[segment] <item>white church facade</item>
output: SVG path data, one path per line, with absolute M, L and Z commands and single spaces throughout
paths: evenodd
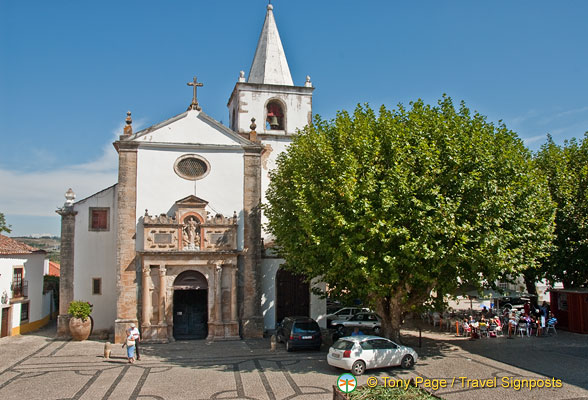
M 274 167 L 277 156 L 286 149 L 296 131 L 311 122 L 313 87 L 308 76 L 302 86 L 294 86 L 274 18 L 272 5 L 268 5 L 265 20 L 248 77 L 241 73 L 228 102 L 229 128 L 205 114 L 197 102 L 197 78 L 189 83 L 195 93 L 187 111 L 138 132 L 133 132 L 130 112 L 123 133 L 114 144 L 119 156 L 118 183 L 85 199 L 74 202 L 75 196 L 71 190 L 67 192 L 65 205 L 57 211 L 62 217 L 62 245 L 59 334 L 68 335 L 67 307 L 72 300 L 86 300 L 93 304 L 94 331 L 115 332 L 115 340 L 120 343 L 130 322 L 140 325 L 144 340 L 169 341 L 176 339 L 236 339 L 244 337 L 260 337 L 286 315 L 305 315 L 313 317 L 325 327 L 326 301 L 313 294 L 309 284 L 279 267 L 285 261 L 272 255 L 270 238 L 263 230 L 263 217 L 260 207 L 269 183 L 269 171 Z

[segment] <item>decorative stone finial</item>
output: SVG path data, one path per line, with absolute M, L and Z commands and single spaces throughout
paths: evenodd
M 125 126 L 123 132 L 125 136 L 130 136 L 132 133 L 132 123 L 131 112 L 129 111 L 127 111 L 127 116 L 125 120 L 126 125 Z
M 267 10 L 273 10 L 273 5 L 271 4 L 271 0 L 270 1 L 270 2 L 267 7 Z
M 244 71 L 240 71 L 239 76 L 238 82 L 245 82 L 245 73 Z
M 69 188 L 65 194 L 64 197 L 65 195 L 66 200 L 64 204 L 65 207 L 72 207 L 74 203 L 76 196 L 75 194 L 71 188 Z
M 255 130 L 257 126 L 255 123 L 255 118 L 251 118 L 251 122 L 250 128 L 251 130 L 249 134 L 249 140 L 255 142 L 257 142 L 257 135 L 256 130 Z
M 311 77 L 308 75 L 306 76 L 305 87 L 312 87 Z

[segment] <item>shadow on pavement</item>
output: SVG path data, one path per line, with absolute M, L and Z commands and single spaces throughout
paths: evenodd
M 460 337 L 456 337 L 455 333 L 444 332 L 427 325 L 422 331 L 422 348 L 418 347 L 419 340 L 418 324 L 409 330 L 403 332 L 403 341 L 405 345 L 413 347 L 425 362 L 428 358 L 443 358 L 457 347 L 468 352 L 525 370 L 549 377 L 558 378 L 565 382 L 588 390 L 588 335 L 583 335 L 560 330 L 556 335 L 523 337 L 517 336 L 510 340 L 506 337 L 471 339 Z

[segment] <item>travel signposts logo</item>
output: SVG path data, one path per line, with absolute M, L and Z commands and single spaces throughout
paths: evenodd
M 337 382 L 337 387 L 344 393 L 349 393 L 356 389 L 357 383 L 355 376 L 349 373 L 345 373 L 338 377 Z

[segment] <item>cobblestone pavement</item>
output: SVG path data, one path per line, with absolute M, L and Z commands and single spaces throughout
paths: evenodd
M 113 345 L 111 359 L 103 359 L 104 342 L 91 340 L 80 342 L 54 340 L 50 328 L 38 333 L 0 339 L 0 399 L 204 399 L 332 399 L 332 386 L 343 371 L 331 368 L 326 362 L 326 349 L 320 352 L 286 352 L 281 344 L 275 352 L 269 351 L 269 340 L 252 340 L 225 342 L 187 341 L 168 344 L 145 344 L 142 348 L 142 360 L 131 365 L 127 363 L 124 350 L 118 345 Z M 471 388 L 458 384 L 451 388 L 439 390 L 435 394 L 448 399 L 472 398 L 481 399 L 588 399 L 586 371 L 588 367 L 588 340 L 583 336 L 561 333 L 557 338 L 504 340 L 486 339 L 474 342 L 437 332 L 424 332 L 423 347 L 418 348 L 418 341 L 413 332 L 407 332 L 406 341 L 417 349 L 421 357 L 415 368 L 408 371 L 392 368 L 369 371 L 358 380 L 361 385 L 370 377 L 412 378 L 416 377 L 446 379 L 462 376 L 472 379 L 515 377 L 530 379 L 549 377 L 553 374 L 564 381 L 563 388 L 557 389 L 518 390 L 501 388 Z M 531 341 L 541 341 L 538 345 L 552 348 L 543 357 L 530 351 Z M 530 354 L 531 369 L 517 364 L 517 359 L 523 359 Z M 573 351 L 565 346 L 558 347 L 557 343 L 572 344 Z

